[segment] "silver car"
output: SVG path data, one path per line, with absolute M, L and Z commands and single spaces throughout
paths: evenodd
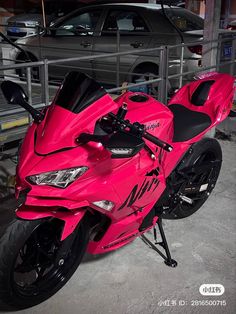
M 186 42 L 192 42 L 202 38 L 203 21 L 200 17 L 182 8 L 165 6 L 165 12 L 173 23 L 171 23 L 163 13 L 160 5 L 154 4 L 126 4 L 112 3 L 95 5 L 75 11 L 60 20 L 53 25 L 54 29 L 40 36 L 40 40 L 36 37 L 18 40 L 17 44 L 22 44 L 33 62 L 44 58 L 51 60 L 74 57 L 90 56 L 103 53 L 112 53 L 117 52 L 117 29 L 119 30 L 120 38 L 119 51 L 132 51 L 132 53 L 120 57 L 120 82 L 129 81 L 135 82 L 140 79 L 159 75 L 160 59 L 158 52 L 136 54 L 136 50 L 157 47 L 164 45 L 173 45 L 181 43 L 180 31 Z M 117 57 L 110 56 L 105 58 L 50 65 L 49 70 L 50 77 L 61 79 L 69 70 L 76 68 L 88 74 L 105 85 L 112 85 L 116 84 Z M 190 46 L 185 52 L 184 70 L 194 70 L 200 65 L 201 44 L 194 46 Z M 169 61 L 169 74 L 174 74 L 179 71 L 180 63 L 180 47 L 170 50 Z M 13 56 L 17 62 L 26 61 L 26 55 L 21 52 L 14 50 Z M 177 80 L 172 80 L 171 84 L 173 88 L 177 87 Z M 26 76 L 23 70 L 18 70 L 18 74 L 22 77 Z M 38 78 L 37 69 L 34 73 L 34 78 Z
M 7 36 L 11 39 L 15 39 L 32 36 L 37 34 L 39 30 L 36 26 L 42 26 L 43 24 L 42 9 L 41 5 L 36 5 L 35 7 L 28 11 L 29 12 L 24 14 L 20 14 L 10 17 L 7 21 L 7 25 L 6 30 Z M 65 15 L 74 10 L 78 8 L 79 5 L 74 1 L 67 0 L 66 2 L 60 2 L 53 0 L 45 2 L 45 11 L 46 15 L 45 16 L 46 24 L 49 25 L 54 20 Z

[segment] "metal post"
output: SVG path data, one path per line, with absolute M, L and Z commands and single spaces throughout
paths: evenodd
M 28 102 L 31 106 L 32 104 L 32 84 L 31 71 L 31 67 L 27 67 L 26 69 L 27 85 Z
M 216 42 L 211 42 L 213 41 L 218 39 L 218 32 L 220 20 L 221 2 L 221 0 L 206 0 L 205 12 L 204 29 L 204 40 L 209 41 L 211 41 L 210 43 L 203 46 L 203 66 L 211 66 L 215 64 L 216 64 L 217 58 L 217 44 Z M 208 137 L 214 137 L 215 135 L 215 128 L 212 128 L 207 134 Z M 214 69 L 209 70 L 214 72 Z
M 43 79 L 44 99 L 45 106 L 48 106 L 49 104 L 49 87 L 48 70 L 48 59 L 46 59 L 44 60 L 43 71 Z
M 221 57 L 222 41 L 222 36 L 223 35 L 219 34 L 217 45 L 217 53 L 216 66 L 217 64 L 216 69 L 217 70 L 215 71 L 220 72 L 220 67 Z
M 181 76 L 179 78 L 179 88 L 181 88 L 183 83 L 183 78 L 182 73 L 183 75 L 183 70 L 184 54 L 184 49 L 185 49 L 183 44 L 182 43 L 181 50 L 180 65 L 180 72 Z
M 28 101 L 28 102 L 32 107 L 32 86 L 31 71 L 31 67 L 27 67 L 26 70 L 27 87 Z M 32 118 L 30 114 L 28 114 L 29 120 L 30 121 L 32 121 Z
M 204 40 L 209 41 L 213 41 L 218 39 L 218 32 L 220 19 L 221 1 L 222 0 L 206 0 L 206 9 L 205 13 L 204 30 Z M 214 65 L 216 63 L 217 51 L 217 43 L 215 42 L 210 42 L 210 43 L 203 46 L 203 65 L 206 66 Z
M 46 20 L 45 9 L 44 0 L 41 0 L 42 11 L 43 19 L 43 26 L 46 27 Z
M 230 66 L 230 73 L 233 77 L 234 73 L 234 69 L 236 64 L 235 63 L 235 59 L 236 55 L 235 57 L 236 47 L 236 38 L 233 38 L 232 41 L 232 47 L 231 56 L 231 60 L 232 64 Z
M 40 30 L 41 32 L 41 28 L 38 24 L 38 26 L 36 26 L 37 34 L 38 41 L 39 55 L 40 61 L 42 58 L 42 50 L 41 39 Z
M 119 87 L 120 85 L 120 74 L 119 76 L 120 72 L 120 56 L 117 56 L 116 72 L 116 86 Z M 117 30 L 117 53 L 121 52 L 120 51 L 120 33 L 118 28 Z
M 161 80 L 158 89 L 158 94 L 159 94 L 158 98 L 162 103 L 166 104 L 167 100 L 167 86 L 168 64 L 168 47 L 164 46 L 160 47 L 162 48 L 160 52 L 160 62 L 159 73 Z

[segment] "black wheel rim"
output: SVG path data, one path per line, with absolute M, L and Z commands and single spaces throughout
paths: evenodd
M 60 283 L 65 280 L 66 276 L 70 271 L 76 260 L 76 252 L 75 247 L 76 237 L 72 243 L 71 247 L 66 257 L 63 261 L 57 261 L 57 254 L 62 244 L 60 240 L 60 235 L 62 228 L 61 222 L 55 220 L 48 221 L 41 224 L 35 229 L 20 250 L 18 255 L 15 261 L 12 279 L 15 292 L 22 297 L 42 296 L 44 294 L 53 289 Z
M 183 212 L 188 212 L 188 211 L 193 209 L 193 207 L 197 208 L 203 204 L 210 194 L 214 187 L 217 180 L 219 174 L 220 168 L 217 167 L 213 169 L 209 166 L 209 170 L 206 171 L 198 174 L 193 173 L 191 178 L 187 181 L 186 182 L 184 187 L 193 185 L 192 186 L 196 185 L 200 186 L 206 184 L 207 184 L 207 189 L 203 191 L 191 192 L 186 195 L 188 197 L 192 200 L 193 200 L 193 204 L 190 204 L 181 200 L 179 201 L 178 206 Z M 202 154 L 193 162 L 193 166 L 199 166 L 205 163 L 206 162 L 213 162 L 217 160 L 215 153 L 211 151 L 207 151 Z

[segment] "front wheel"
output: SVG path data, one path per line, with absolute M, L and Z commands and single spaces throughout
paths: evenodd
M 30 307 L 40 303 L 47 299 L 58 291 L 71 277 L 79 265 L 85 252 L 88 241 L 88 230 L 83 223 L 66 240 L 60 242 L 60 236 L 63 226 L 59 220 L 54 219 L 50 219 L 30 221 L 19 220 L 14 217 L 11 222 L 9 222 L 5 225 L 0 240 L 0 299 L 2 309 L 13 310 L 18 310 Z M 67 241 L 66 251 L 65 249 L 65 241 Z

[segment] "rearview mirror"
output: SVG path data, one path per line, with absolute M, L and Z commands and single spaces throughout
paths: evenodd
M 9 104 L 17 104 L 19 105 L 29 112 L 32 116 L 35 122 L 38 123 L 42 121 L 44 117 L 43 114 L 31 106 L 27 103 L 28 99 L 28 98 L 24 91 L 22 87 L 16 83 L 11 81 L 6 81 L 2 82 L 1 87 L 4 97 L 5 97 Z
M 143 148 L 145 144 L 142 138 L 136 136 L 129 133 L 120 131 L 120 132 L 115 133 L 109 138 L 108 142 L 104 145 L 108 151 L 109 150 L 112 154 L 112 158 L 129 158 L 135 155 Z
M 4 96 L 8 102 L 8 103 L 13 104 L 20 104 L 28 101 L 28 98 L 24 91 L 22 87 L 16 83 L 11 81 L 4 81 L 1 85 L 2 93 L 3 91 Z

